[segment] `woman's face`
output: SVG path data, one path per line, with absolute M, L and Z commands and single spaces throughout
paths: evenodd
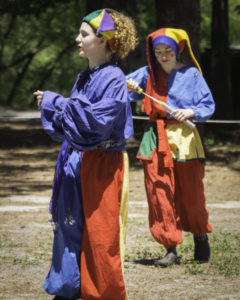
M 157 45 L 154 51 L 155 55 L 155 56 L 157 60 L 162 66 L 162 67 L 167 66 L 173 65 L 177 62 L 176 58 L 176 54 L 175 53 L 171 47 L 165 44 L 161 44 L 163 43 Z
M 90 59 L 95 56 L 98 51 L 99 51 L 99 47 L 103 46 L 102 38 L 97 37 L 94 31 L 91 26 L 88 23 L 84 22 L 81 25 L 78 36 L 77 35 L 76 41 L 78 48 L 79 56 L 82 57 L 86 57 Z

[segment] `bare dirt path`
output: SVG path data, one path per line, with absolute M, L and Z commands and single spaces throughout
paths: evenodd
M 206 165 L 205 190 L 213 232 L 210 236 L 210 242 L 212 246 L 212 260 L 206 264 L 198 264 L 192 260 L 193 250 L 192 236 L 184 232 L 184 241 L 178 250 L 181 260 L 180 264 L 167 269 L 157 268 L 153 265 L 154 260 L 164 255 L 164 249 L 155 242 L 149 233 L 148 224 L 148 213 L 141 166 L 135 158 L 138 142 L 133 140 L 129 143 L 128 150 L 131 164 L 130 177 L 129 217 L 127 235 L 127 246 L 125 262 L 125 279 L 128 292 L 129 300 L 190 299 L 240 299 L 240 290 L 239 286 L 240 278 L 240 146 L 235 143 L 221 144 L 208 146 L 208 155 L 209 159 Z M 50 267 L 52 243 L 52 232 L 48 220 L 48 201 L 51 194 L 51 187 L 55 163 L 60 146 L 49 142 L 42 132 L 38 124 L 31 124 L 31 130 L 21 123 L 16 123 L 8 125 L 2 123 L 0 133 L 3 141 L 0 148 L 0 299 L 22 300 L 31 299 L 37 300 L 54 299 L 43 291 L 42 283 Z M 23 143 L 23 136 L 28 137 Z

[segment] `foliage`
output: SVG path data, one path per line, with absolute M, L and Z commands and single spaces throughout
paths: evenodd
M 70 90 L 74 83 L 77 74 L 87 66 L 87 61 L 78 57 L 74 41 L 83 16 L 85 15 L 87 10 L 93 3 L 85 0 L 0 0 L 0 86 L 1 92 L 0 101 L 0 105 L 12 106 L 22 108 L 32 106 L 36 107 L 35 100 L 31 93 L 37 89 L 43 90 L 48 89 L 61 93 L 65 96 L 69 95 Z M 120 10 L 125 11 L 135 19 L 137 27 L 140 42 L 144 42 L 148 33 L 156 29 L 156 1 L 152 0 L 130 0 Z M 210 46 L 211 0 L 201 0 L 201 51 Z M 229 13 L 230 33 L 229 38 L 232 45 L 240 44 L 240 37 L 238 33 L 240 24 L 239 16 L 240 10 L 240 0 L 229 0 Z M 99 7 L 109 2 L 99 0 L 97 3 Z M 122 5 L 123 1 L 116 1 L 113 7 Z
M 33 14 L 38 15 L 43 12 L 44 12 L 47 7 L 54 7 L 59 3 L 64 2 L 64 0 L 39 0 L 41 1 L 35 0 L 30 0 L 32 1 L 24 0 L 1 0 L 0 3 L 1 4 L 0 9 L 0 13 L 1 15 L 7 13 L 11 14 L 12 15 L 31 15 Z
M 154 0 L 150 0 L 146 1 L 147 0 L 143 0 L 141 1 L 137 1 L 137 5 L 136 9 L 137 13 L 135 19 L 138 31 L 139 38 L 141 41 L 145 41 L 147 35 L 151 32 L 155 30 L 156 30 L 156 18 Z
M 200 33 L 200 51 L 202 52 L 208 47 L 210 47 L 210 43 L 211 25 L 211 0 L 201 0 L 201 14 Z
M 240 0 L 229 0 L 229 39 L 230 45 L 240 45 L 240 36 L 239 32 L 240 24 Z
M 208 49 L 211 45 L 211 26 L 212 8 L 211 4 L 212 0 L 201 0 L 201 25 L 200 34 L 201 38 L 200 47 L 201 52 L 203 52 L 207 47 Z M 228 0 L 229 4 L 229 14 L 228 12 L 229 20 L 229 44 L 232 45 L 239 45 L 240 43 L 240 34 L 239 36 L 240 20 L 239 16 L 240 12 L 240 0 Z
M 81 19 L 85 13 L 83 2 L 74 0 L 70 1 L 32 1 L 31 4 L 22 9 L 20 5 L 16 7 L 16 11 L 12 10 L 12 3 L 15 4 L 15 0 L 5 2 L 5 12 L 1 8 L 0 35 L 0 64 L 1 76 L 0 80 L 1 94 L 0 103 L 7 105 L 17 106 L 22 107 L 31 105 L 33 101 L 32 92 L 37 89 L 55 89 L 64 94 L 68 94 L 74 82 L 76 75 L 81 69 L 85 67 L 86 63 L 79 60 L 74 50 L 75 39 Z

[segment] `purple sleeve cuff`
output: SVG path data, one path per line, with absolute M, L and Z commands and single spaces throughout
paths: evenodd
M 65 107 L 68 101 L 67 102 L 68 99 L 63 97 L 60 95 L 50 91 L 45 91 L 43 94 L 43 99 L 41 107 L 41 119 L 43 127 L 43 128 L 54 140 L 59 141 L 63 141 L 65 138 L 62 128 L 61 119 L 62 115 L 62 111 Z

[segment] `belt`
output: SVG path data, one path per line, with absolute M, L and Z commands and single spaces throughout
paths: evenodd
M 122 146 L 126 144 L 126 142 L 124 141 L 120 142 L 109 140 L 107 140 L 100 143 L 100 144 L 95 147 L 94 147 L 89 150 L 102 150 L 110 148 L 114 148 Z M 68 153 L 71 153 L 73 150 L 72 146 L 69 145 L 68 148 Z
M 97 150 L 112 148 L 119 147 L 125 145 L 126 142 L 124 141 L 125 142 L 120 142 L 109 140 L 105 140 L 107 141 L 104 141 L 94 148 L 95 149 L 99 149 Z

